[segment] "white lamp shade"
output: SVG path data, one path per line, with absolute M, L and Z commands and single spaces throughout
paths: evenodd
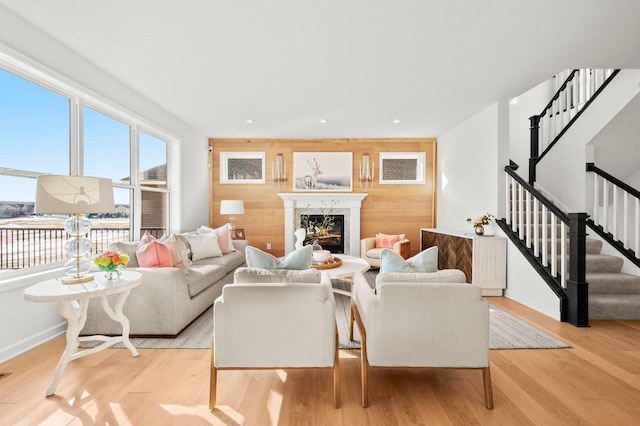
M 84 176 L 52 175 L 39 175 L 37 180 L 35 204 L 34 213 L 39 214 L 72 214 L 103 213 L 115 211 L 113 191 L 112 179 Z
M 233 215 L 244 214 L 244 207 L 243 200 L 221 200 L 220 209 L 220 215 Z

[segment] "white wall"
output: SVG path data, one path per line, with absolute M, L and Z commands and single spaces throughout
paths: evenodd
M 560 300 L 524 257 L 516 246 L 509 241 L 507 244 L 507 288 L 504 294 L 505 296 L 560 321 Z M 504 235 L 500 229 L 499 235 Z
M 446 133 L 438 139 L 438 168 L 439 174 L 438 201 L 438 228 L 471 231 L 471 227 L 466 222 L 466 218 L 489 212 L 501 217 L 505 216 L 505 174 L 504 169 L 510 157 L 509 140 L 509 107 L 506 102 L 500 102 L 492 105 Z M 506 296 L 554 318 L 560 319 L 560 304 L 558 298 L 523 257 L 517 248 L 508 240 L 507 245 L 507 283 Z M 488 232 L 502 236 L 506 235 L 493 223 Z M 528 139 L 523 142 L 529 146 Z
M 179 221 L 172 224 L 174 231 L 193 229 L 199 225 L 208 224 L 208 202 L 207 137 L 200 133 L 81 57 L 1 6 L 0 7 L 0 51 L 21 59 L 72 86 L 85 89 L 97 97 L 126 110 L 146 122 L 164 129 L 177 138 L 180 142 L 170 150 L 170 155 L 177 160 L 181 181 L 176 192 L 177 210 L 173 212 Z M 66 327 L 64 320 L 57 314 L 57 306 L 53 304 L 43 304 L 23 301 L 24 288 L 46 277 L 39 276 L 14 281 L 4 280 L 0 285 L 0 362 L 42 342 L 62 332 Z
M 506 110 L 496 103 L 450 130 L 438 138 L 438 167 L 437 228 L 473 232 L 472 227 L 465 221 L 469 217 L 475 217 L 488 213 L 496 215 L 499 208 L 498 196 L 499 180 L 505 165 L 498 163 L 499 131 L 499 118 L 501 110 Z
M 539 114 L 548 103 L 553 94 L 553 80 L 551 79 L 540 84 L 534 88 L 515 98 L 515 102 L 510 102 L 509 107 L 509 157 L 521 167 L 516 171 L 523 179 L 528 180 L 528 167 L 530 155 L 530 122 L 529 118 L 534 115 Z

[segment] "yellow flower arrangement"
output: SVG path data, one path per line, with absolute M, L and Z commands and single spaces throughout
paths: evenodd
M 125 266 L 129 263 L 130 259 L 127 254 L 113 251 L 107 251 L 102 254 L 95 257 L 93 262 L 100 270 L 104 271 L 107 278 L 112 280 L 114 272 L 118 276 L 122 273 L 119 269 L 120 266 Z

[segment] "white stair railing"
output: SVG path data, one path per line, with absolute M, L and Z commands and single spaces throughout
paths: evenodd
M 604 88 L 619 71 L 615 69 L 574 69 L 564 71 L 554 77 L 556 84 L 556 91 L 550 102 L 544 108 L 541 113 L 530 117 L 530 128 L 531 134 L 529 168 L 529 184 L 533 185 L 536 180 L 535 172 L 537 165 L 541 160 L 583 111 Z
M 566 265 L 568 256 L 567 247 L 568 219 L 555 213 L 543 203 L 527 188 L 511 176 L 507 174 L 506 185 L 506 206 L 507 210 L 506 221 L 511 230 L 517 234 L 519 239 L 532 251 L 535 257 L 539 257 L 542 265 L 549 270 L 552 277 L 558 277 L 561 284 L 565 289 L 568 276 Z
M 610 234 L 613 241 L 618 243 L 622 249 L 640 261 L 640 192 L 604 171 L 598 168 L 592 163 L 587 163 L 587 171 L 594 172 L 593 179 L 593 203 L 589 212 L 592 222 L 606 234 Z

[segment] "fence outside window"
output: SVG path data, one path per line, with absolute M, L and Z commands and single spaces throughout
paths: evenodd
M 64 243 L 69 237 L 63 229 L 57 228 L 0 228 L 0 270 L 28 268 L 67 260 L 68 256 L 63 247 Z M 126 228 L 98 228 L 91 230 L 88 236 L 92 243 L 91 256 L 106 251 L 111 242 L 124 241 L 130 241 L 130 230 Z M 142 228 L 141 233 L 147 231 L 158 239 L 165 232 L 166 228 Z

